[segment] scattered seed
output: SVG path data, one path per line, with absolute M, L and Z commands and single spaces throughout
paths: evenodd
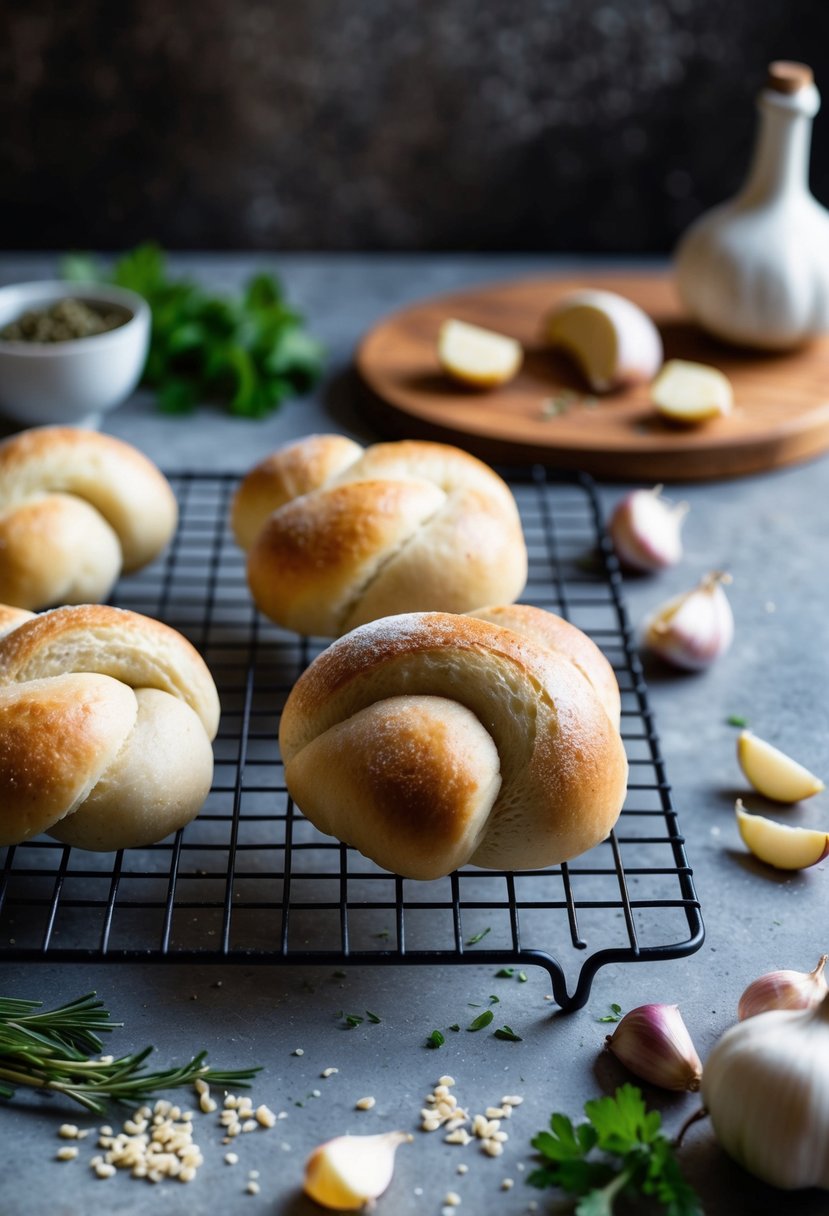
M 227 1152 L 224 1156 L 224 1160 L 226 1164 L 231 1165 L 235 1165 L 238 1163 L 239 1159 L 237 1154 L 233 1152 Z
M 67 1161 L 75 1159 L 78 1155 L 78 1148 L 73 1146 L 66 1146 L 59 1149 L 56 1154 L 56 1158 L 61 1161 Z
M 338 1068 L 334 1067 L 328 1067 L 322 1071 L 321 1076 L 322 1078 L 326 1079 L 338 1073 Z
M 456 1192 L 448 1191 L 444 1199 L 444 1202 L 447 1206 L 454 1207 L 460 1206 L 461 1202 L 460 1196 Z
M 460 1175 L 465 1175 L 468 1171 L 469 1168 L 467 1164 L 462 1162 L 457 1167 L 456 1172 Z
M 58 1130 L 58 1135 L 63 1138 L 72 1139 L 77 1139 L 79 1130 L 76 1125 L 68 1124 L 62 1124 Z
M 304 1055 L 304 1049 L 300 1048 L 297 1048 L 292 1051 L 292 1055 L 300 1057 Z
M 247 1183 L 246 1189 L 246 1193 L 253 1195 L 259 1194 L 260 1190 L 259 1184 L 255 1181 L 252 1180 Z
M 507 1177 L 502 1180 L 501 1187 L 502 1190 L 507 1191 L 513 1188 L 514 1184 L 514 1179 Z
M 355 1108 L 361 1110 L 370 1110 L 376 1105 L 376 1099 L 371 1096 L 360 1098 L 355 1104 Z

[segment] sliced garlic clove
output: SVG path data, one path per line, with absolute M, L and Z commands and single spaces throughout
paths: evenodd
M 823 781 L 783 752 L 748 731 L 742 731 L 737 741 L 737 757 L 742 771 L 755 790 L 772 800 L 784 803 L 792 803 L 802 800 L 822 791 L 825 787 Z
M 519 342 L 502 334 L 454 319 L 447 319 L 441 327 L 438 340 L 438 357 L 443 370 L 455 380 L 468 386 L 485 389 L 499 386 L 507 382 L 517 374 L 523 359 L 523 349 Z
M 623 565 L 634 570 L 650 573 L 676 564 L 682 557 L 681 528 L 689 507 L 686 503 L 670 504 L 661 497 L 662 486 L 657 486 L 650 490 L 641 489 L 630 492 L 618 503 L 611 516 L 608 529 L 616 554 Z
M 739 798 L 734 808 L 741 837 L 748 848 L 759 859 L 779 869 L 796 870 L 812 867 L 829 855 L 829 835 L 824 831 L 792 827 L 778 823 L 765 817 L 746 813 Z
M 781 970 L 768 973 L 749 984 L 742 994 L 738 1006 L 738 1019 L 742 1020 L 774 1009 L 810 1009 L 821 1003 L 829 991 L 824 972 L 829 955 L 823 954 L 812 972 L 800 972 L 792 970 Z
M 606 1046 L 635 1076 L 662 1088 L 674 1091 L 696 1091 L 701 1087 L 702 1065 L 677 1005 L 649 1004 L 630 1011 L 622 1018 L 613 1034 L 607 1037 Z
M 414 1138 L 401 1130 L 369 1136 L 340 1136 L 320 1145 L 309 1157 L 305 1169 L 304 1192 L 324 1207 L 344 1211 L 358 1211 L 385 1192 L 392 1180 L 395 1153 L 398 1146 Z
M 564 350 L 573 358 L 593 391 L 599 393 L 607 392 L 623 384 L 650 380 L 662 364 L 663 352 L 661 337 L 653 321 L 642 309 L 624 297 L 612 292 L 597 290 L 585 290 L 565 297 L 552 308 L 544 319 L 544 333 L 550 345 Z
M 697 425 L 729 414 L 733 406 L 733 390 L 730 382 L 724 374 L 714 367 L 684 360 L 668 360 L 651 386 L 651 400 L 659 414 L 673 422 L 689 425 Z
M 730 576 L 721 572 L 713 572 L 705 577 L 696 588 L 667 602 L 645 623 L 644 644 L 660 658 L 682 669 L 696 671 L 705 669 L 726 651 L 733 640 L 734 622 L 730 605 L 723 589 L 723 583 L 730 582 Z

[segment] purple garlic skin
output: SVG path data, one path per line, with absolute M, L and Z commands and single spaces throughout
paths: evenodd
M 738 1019 L 742 1020 L 770 1010 L 788 1009 L 793 1010 L 811 1009 L 820 1004 L 829 990 L 824 973 L 829 955 L 822 955 L 815 969 L 810 972 L 800 972 L 792 970 L 782 970 L 768 973 L 749 984 L 741 996 L 738 1006 Z
M 681 527 L 688 510 L 687 504 L 672 505 L 661 498 L 661 485 L 651 490 L 640 489 L 630 492 L 618 503 L 611 516 L 608 529 L 618 559 L 625 568 L 644 573 L 652 573 L 677 564 L 682 556 Z
M 664 1089 L 681 1092 L 699 1090 L 702 1077 L 702 1065 L 677 1005 L 661 1004 L 648 1004 L 630 1011 L 622 1018 L 613 1034 L 606 1038 L 606 1047 L 638 1078 Z

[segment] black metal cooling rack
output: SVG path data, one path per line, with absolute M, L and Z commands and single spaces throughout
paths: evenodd
M 19 960 L 223 961 L 339 965 L 350 963 L 541 965 L 550 973 L 555 1001 L 566 1010 L 583 1006 L 598 968 L 610 963 L 668 959 L 690 954 L 703 944 L 701 916 L 621 592 L 621 576 L 601 522 L 597 497 L 590 479 L 534 469 L 508 475 L 520 508 L 530 557 L 530 575 L 523 601 L 559 612 L 594 638 L 614 664 L 622 692 L 623 734 L 630 764 L 628 796 L 616 828 L 607 841 L 566 865 L 519 873 L 465 868 L 438 882 L 421 882 L 393 876 L 316 829 L 295 809 L 287 793 L 276 741 L 280 709 L 295 679 L 326 643 L 286 633 L 255 613 L 246 587 L 243 558 L 227 529 L 228 507 L 237 479 L 234 475 L 171 474 L 181 507 L 180 529 L 165 558 L 119 584 L 112 602 L 164 620 L 190 638 L 208 661 L 220 692 L 223 710 L 213 788 L 199 817 L 177 835 L 147 849 L 95 855 L 40 837 L 0 853 L 0 958 Z

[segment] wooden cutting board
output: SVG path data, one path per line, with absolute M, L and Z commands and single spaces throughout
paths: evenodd
M 366 335 L 358 348 L 356 364 L 366 387 L 366 406 L 382 433 L 452 442 L 494 463 L 541 463 L 611 478 L 660 481 L 732 477 L 801 461 L 829 449 L 829 336 L 795 353 L 764 354 L 727 347 L 706 336 L 684 317 L 670 278 L 646 274 L 524 279 L 425 300 L 387 317 Z M 651 315 L 662 333 L 666 358 L 677 357 L 712 364 L 726 373 L 734 386 L 735 408 L 731 416 L 692 429 L 676 428 L 658 418 L 649 402 L 647 385 L 634 387 L 596 399 L 590 397 L 577 371 L 564 356 L 547 350 L 539 336 L 541 317 L 559 297 L 586 286 L 605 288 L 630 298 Z M 525 363 L 517 378 L 499 389 L 482 392 L 453 385 L 441 371 L 435 350 L 439 327 L 448 316 L 475 323 L 517 338 L 525 348 Z

